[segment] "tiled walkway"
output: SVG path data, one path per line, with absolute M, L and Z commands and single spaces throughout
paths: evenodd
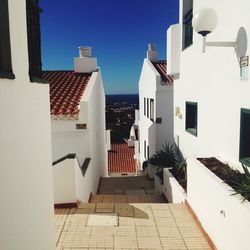
M 201 249 L 205 250 L 210 248 L 206 240 L 188 210 L 183 204 L 151 203 L 138 204 L 134 203 L 129 204 L 95 203 L 89 203 L 87 204 L 82 204 L 76 209 L 57 209 L 55 213 L 56 223 L 57 249 L 134 249 L 183 249 L 196 250 Z M 108 222 L 111 217 L 117 219 L 118 225 L 110 226 L 100 226 L 103 220 L 95 221 L 98 225 L 94 226 L 90 224 L 92 214 L 106 216 Z

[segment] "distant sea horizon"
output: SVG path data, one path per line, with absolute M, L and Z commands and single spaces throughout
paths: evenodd
M 139 102 L 139 94 L 106 94 L 106 103 L 109 104 L 116 102 L 120 103 L 122 102 L 126 102 L 130 104 L 137 104 L 138 106 Z

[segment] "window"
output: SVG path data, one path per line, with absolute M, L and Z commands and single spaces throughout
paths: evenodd
M 144 139 L 144 158 L 146 159 L 147 158 L 146 151 L 146 141 Z
M 193 8 L 193 0 L 183 0 L 183 30 L 182 34 L 183 40 L 183 49 L 184 49 L 189 46 L 193 43 L 193 30 L 192 26 Z
M 147 159 L 149 159 L 149 146 L 147 146 Z
M 240 136 L 240 160 L 242 163 L 247 165 L 250 166 L 250 110 L 248 109 L 241 109 L 241 117 Z
M 146 116 L 146 98 L 144 98 L 144 116 Z
M 149 118 L 149 98 L 147 98 L 147 118 Z
M 28 45 L 29 61 L 29 74 L 31 82 L 48 82 L 41 79 L 41 72 L 42 68 L 41 57 L 41 51 L 40 30 L 40 14 L 41 10 L 39 6 L 39 0 L 26 0 L 26 4 L 27 26 Z
M 154 99 L 150 99 L 150 120 L 153 121 L 154 121 Z
M 186 102 L 186 131 L 193 135 L 197 136 L 197 103 L 191 102 Z
M 0 0 L 0 51 L 0 77 L 3 78 L 14 79 L 15 77 L 12 70 L 11 51 L 10 37 L 9 22 L 8 0 Z

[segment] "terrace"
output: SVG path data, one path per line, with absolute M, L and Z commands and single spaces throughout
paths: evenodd
M 185 204 L 170 204 L 162 200 L 158 200 L 151 194 L 142 194 L 135 185 L 137 177 L 125 177 L 122 179 L 127 179 L 127 190 L 130 194 L 111 194 L 111 189 L 108 190 L 109 194 L 104 194 L 106 189 L 105 184 L 105 180 L 100 182 L 100 189 L 102 194 L 92 195 L 89 203 L 80 203 L 77 208 L 59 209 L 55 209 L 56 245 L 56 249 L 156 249 L 212 249 L 204 233 L 188 208 Z M 109 178 L 108 184 L 113 186 L 116 191 L 116 179 L 122 178 Z M 146 184 L 146 179 L 139 177 L 138 182 Z M 148 184 L 147 189 L 153 191 Z M 126 188 L 124 182 L 122 188 Z M 130 186 L 130 179 L 133 178 Z

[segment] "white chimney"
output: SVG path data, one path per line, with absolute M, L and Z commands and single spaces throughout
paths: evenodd
M 90 73 L 96 71 L 97 71 L 97 59 L 92 57 L 92 47 L 83 46 L 79 46 L 81 47 L 78 47 L 79 53 L 79 57 L 75 57 L 74 60 L 74 71 L 77 73 Z
M 149 43 L 148 46 L 147 55 L 147 59 L 153 62 L 157 61 L 158 59 L 158 54 L 156 44 L 152 43 Z

